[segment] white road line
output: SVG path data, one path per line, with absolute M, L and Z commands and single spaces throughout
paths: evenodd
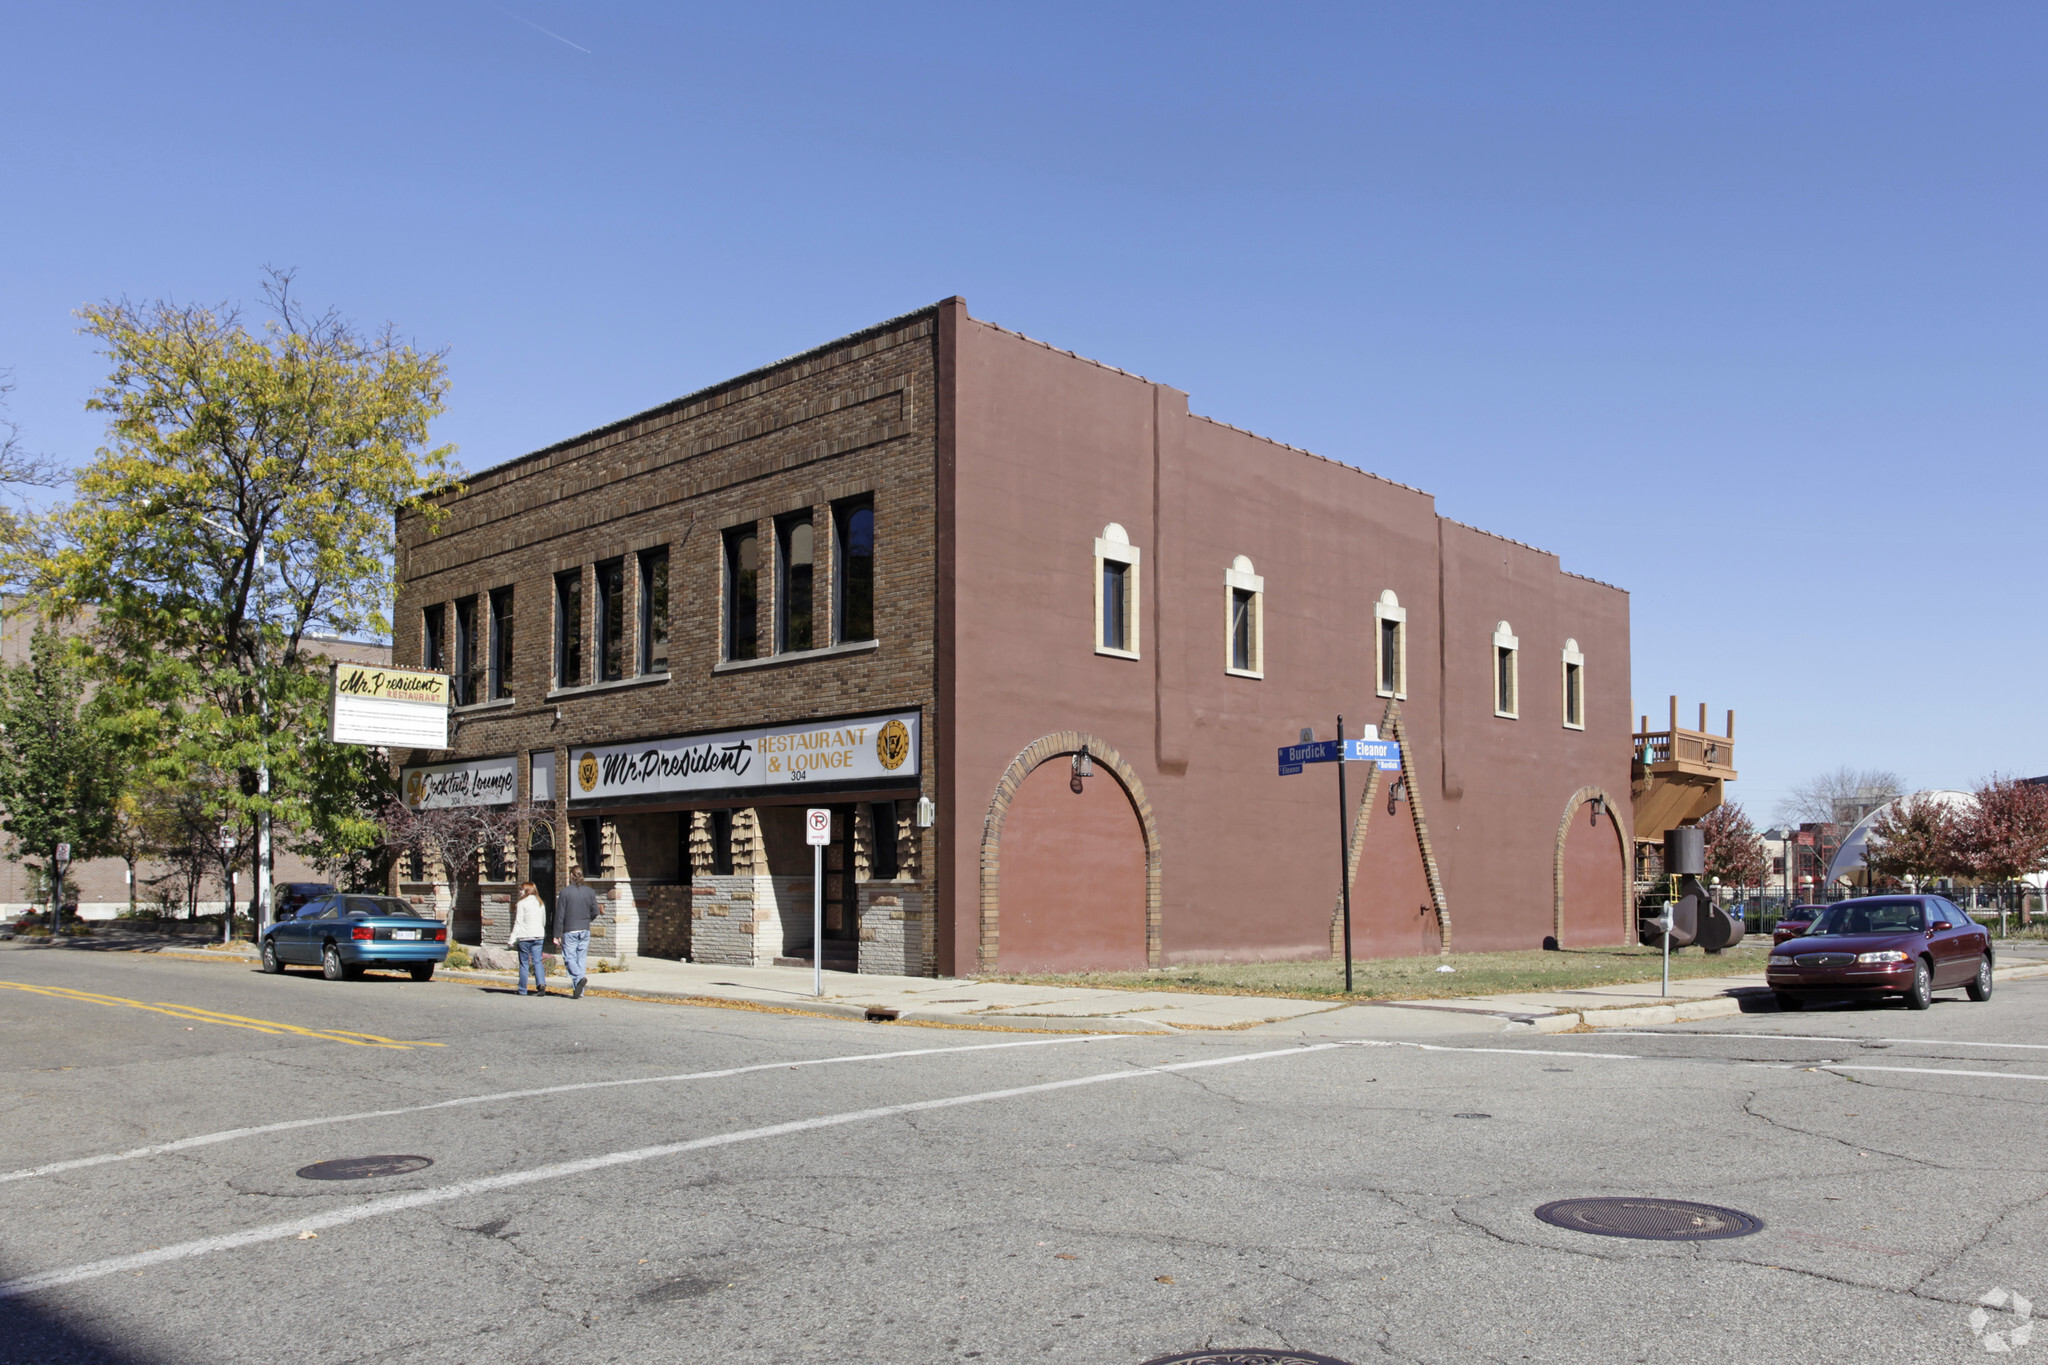
M 1867 1039 L 1837 1036 L 1706 1032 L 1623 1031 L 1608 1031 L 1607 1036 L 1630 1037 L 1652 1037 L 1717 1038 L 1784 1041 L 1820 1041 L 1846 1043 L 1881 1043 L 1933 1047 L 1988 1048 L 2033 1050 L 2048 1050 L 2048 1044 L 2031 1044 L 1895 1038 L 1873 1038 Z
M 1823 1063 L 1815 1065 L 1817 1069 L 1833 1071 L 1857 1071 L 1886 1072 L 2013 1080 L 2048 1081 L 2048 1075 L 2025 1073 L 2012 1073 L 1934 1068 L 1919 1068 L 1875 1065 Z
M 717 1079 L 757 1072 L 1000 1049 L 1126 1039 L 1130 1035 L 1088 1034 L 973 1045 L 929 1048 L 757 1064 L 707 1071 L 565 1084 L 460 1097 L 432 1103 L 357 1113 L 292 1120 L 208 1133 L 124 1151 L 59 1161 L 0 1174 L 0 1184 L 109 1163 L 144 1158 L 265 1134 L 488 1103 L 608 1088 Z
M 403 1211 L 455 1201 L 486 1193 L 695 1151 L 903 1115 L 1117 1081 L 1150 1078 L 1183 1071 L 1296 1056 L 1344 1047 L 1343 1043 L 1323 1043 L 1262 1052 L 1112 1072 L 1036 1084 L 846 1112 L 678 1142 L 609 1153 L 527 1170 L 472 1179 L 437 1188 L 378 1198 L 353 1207 L 74 1266 L 31 1274 L 0 1283 L 0 1300 L 111 1275 L 319 1231 Z

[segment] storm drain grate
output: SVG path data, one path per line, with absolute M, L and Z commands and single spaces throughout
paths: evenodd
M 415 1155 L 376 1155 L 364 1157 L 332 1160 L 313 1164 L 299 1169 L 296 1173 L 299 1177 L 314 1180 L 353 1180 L 397 1176 L 424 1169 L 434 1164 L 431 1158 Z
M 1736 1210 L 1694 1202 L 1652 1198 L 1596 1197 L 1554 1201 L 1535 1209 L 1536 1218 L 1559 1227 L 1590 1234 L 1648 1240 L 1692 1241 L 1742 1237 L 1762 1230 L 1763 1220 Z
M 1207 1350 L 1155 1359 L 1143 1365 L 1347 1365 L 1347 1363 L 1324 1355 L 1287 1350 L 1247 1349 L 1240 1350 L 1227 1349 L 1223 1350 Z

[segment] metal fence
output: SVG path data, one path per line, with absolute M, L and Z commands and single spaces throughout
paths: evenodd
M 2018 922 L 2028 895 L 2036 897 L 2031 906 L 2034 916 L 2048 916 L 2048 902 L 2040 891 L 2018 882 L 1974 887 L 1957 887 L 1939 883 L 1914 889 L 1888 888 L 1877 891 L 1839 886 L 1811 889 L 1807 895 L 1787 894 L 1782 885 L 1745 888 L 1719 887 L 1720 902 L 1732 915 L 1744 919 L 1746 935 L 1769 934 L 1788 907 L 1829 903 L 1875 894 L 1935 894 L 1944 896 L 1986 924 L 2002 919 L 2001 927 Z M 1638 917 L 1656 914 L 1668 892 L 1668 883 L 1662 879 L 1635 883 Z

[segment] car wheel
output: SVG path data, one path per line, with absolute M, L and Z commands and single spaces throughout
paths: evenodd
M 261 951 L 261 962 L 262 970 L 268 974 L 282 974 L 283 966 L 277 956 L 274 943 L 271 939 L 266 938 L 263 943 Z
M 335 981 L 354 978 L 358 973 L 347 966 L 342 960 L 337 945 L 331 942 L 325 945 L 322 955 L 322 972 L 326 980 Z
M 431 962 L 411 965 L 407 969 L 412 980 L 416 982 L 426 982 L 431 980 L 435 971 L 436 964 Z
M 1782 1012 L 1796 1012 L 1800 1010 L 1803 1003 L 1800 997 L 1786 992 L 1777 992 L 1774 997 L 1777 1008 Z
M 1913 984 L 1905 999 L 1908 1008 L 1914 1010 L 1926 1010 L 1931 1007 L 1933 994 L 1931 969 L 1925 959 L 1921 959 L 1916 963 Z
M 1979 966 L 1975 976 L 1966 988 L 1969 999 L 1976 1002 L 1988 1001 L 1991 997 L 1994 985 L 1992 958 L 1987 954 L 1980 958 Z

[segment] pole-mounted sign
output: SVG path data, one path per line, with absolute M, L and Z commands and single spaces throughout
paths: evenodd
M 1398 772 L 1401 768 L 1400 744 L 1378 738 L 1377 726 L 1367 726 L 1365 738 L 1347 740 L 1344 736 L 1344 719 L 1337 716 L 1337 739 L 1328 741 L 1313 740 L 1311 730 L 1302 730 L 1302 743 L 1278 749 L 1278 775 L 1295 775 L 1301 773 L 1305 764 L 1330 762 L 1337 764 L 1342 870 L 1342 903 L 1346 993 L 1353 989 L 1351 913 L 1351 859 L 1348 799 L 1343 765 L 1352 762 L 1373 762 L 1378 770 Z
M 814 848 L 814 929 L 812 950 L 814 965 L 814 995 L 822 999 L 822 914 L 824 869 L 823 864 L 824 848 L 831 843 L 832 813 L 827 808 L 809 808 L 806 812 L 806 842 Z

